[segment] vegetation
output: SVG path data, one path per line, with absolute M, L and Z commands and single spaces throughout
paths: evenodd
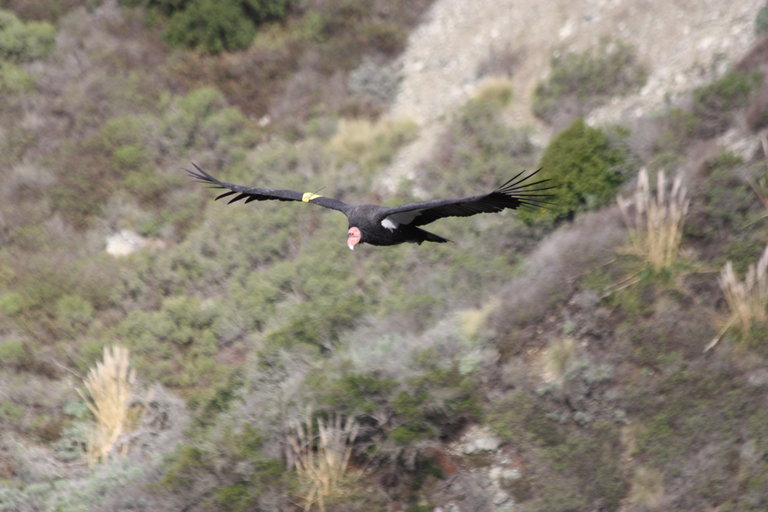
M 686 189 L 679 176 L 674 180 L 669 191 L 664 171 L 659 171 L 656 183 L 656 195 L 652 194 L 647 171 L 641 168 L 635 193 L 632 199 L 618 198 L 618 204 L 630 233 L 630 242 L 629 251 L 643 258 L 656 273 L 669 267 L 678 259 L 683 232 L 683 227 L 689 204 Z
M 168 1 L 127 2 L 10 2 L 8 52 L 0 61 L 0 178 L 0 512 L 135 510 L 244 511 L 446 509 L 545 511 L 768 510 L 768 431 L 765 326 L 765 165 L 754 124 L 734 122 L 758 101 L 753 88 L 750 65 L 702 87 L 645 122 L 657 129 L 638 134 L 624 127 L 589 126 L 579 118 L 540 148 L 537 129 L 510 124 L 508 108 L 520 99 L 508 80 L 493 80 L 446 117 L 433 152 L 392 195 L 378 187 L 397 151 L 420 135 L 418 125 L 381 116 L 397 87 L 396 57 L 427 2 L 329 1 L 311 3 Z M 313 191 L 356 202 L 394 202 L 478 193 L 527 168 L 559 184 L 551 209 L 446 219 L 433 227 L 452 244 L 347 251 L 344 218 L 303 204 L 223 204 L 183 175 L 191 160 L 229 181 Z M 161 35 L 210 8 L 211 22 L 260 6 L 283 6 L 271 19 L 239 15 L 256 26 L 244 48 L 231 52 L 238 29 L 209 40 L 203 23 L 190 50 L 169 49 Z M 609 43 L 589 58 L 563 55 L 562 70 L 597 70 L 622 87 L 605 87 L 585 105 L 640 84 L 590 62 L 610 57 L 626 74 L 633 64 L 628 49 Z M 714 119 L 727 120 L 739 143 L 720 150 L 697 130 Z M 141 241 L 131 252 L 107 253 L 107 240 L 124 231 Z M 684 165 L 686 179 L 651 178 L 637 168 L 673 171 Z M 612 200 L 629 195 L 627 234 Z M 667 272 L 680 255 L 685 250 L 686 272 Z M 622 184 L 637 177 L 639 189 L 622 190 Z M 581 90 L 564 88 L 555 103 Z M 514 55 L 492 65 L 508 70 Z M 707 341 L 721 339 L 703 354 Z
M 559 220 L 573 217 L 576 213 L 602 206 L 612 199 L 619 185 L 626 179 L 623 169 L 629 158 L 628 150 L 610 139 L 606 131 L 586 125 L 582 119 L 577 119 L 567 128 L 554 137 L 542 155 L 539 165 L 543 169 L 541 178 L 550 178 L 557 183 L 557 188 L 553 192 L 552 204 L 545 212 L 535 212 L 525 217 L 530 219 L 538 217 Z
M 693 93 L 693 103 L 692 112 L 697 122 L 697 133 L 702 136 L 712 136 L 722 132 L 731 124 L 734 111 L 747 105 L 749 95 L 761 82 L 763 75 L 759 72 L 746 72 L 738 70 L 731 70 L 720 79 L 710 84 L 697 88 Z
M 300 478 L 304 480 L 304 508 L 310 510 L 316 503 L 321 511 L 326 511 L 326 503 L 341 498 L 343 486 L 353 482 L 348 468 L 353 446 L 359 431 L 359 426 L 353 418 L 344 419 L 338 415 L 327 421 L 322 418 L 317 418 L 317 436 L 315 436 L 312 416 L 308 417 L 305 423 L 295 425 L 293 433 L 289 440 L 289 447 L 294 464 Z
M 209 0 L 121 0 L 124 5 L 133 6 L 143 6 L 151 19 L 160 16 L 169 18 L 163 36 L 171 45 L 194 49 L 203 53 L 217 53 L 244 49 L 253 41 L 258 27 L 266 22 L 283 19 L 287 14 L 288 0 L 246 0 L 222 3 Z
M 768 33 L 768 6 L 764 6 L 759 10 L 755 20 L 755 33 L 759 36 Z
M 48 55 L 53 47 L 56 31 L 52 24 L 45 22 L 23 22 L 12 12 L 5 10 L 0 10 L 0 49 L 0 60 L 16 64 L 42 58 Z
M 582 116 L 612 97 L 624 95 L 642 86 L 646 82 L 647 71 L 644 65 L 637 60 L 635 50 L 625 42 L 618 40 L 602 39 L 597 47 L 580 53 L 574 52 L 563 52 L 552 57 L 550 76 L 535 87 L 533 99 L 533 111 L 539 117 L 549 122 L 564 114 L 567 119 Z
M 733 325 L 745 336 L 751 335 L 756 327 L 765 328 L 768 321 L 768 245 L 759 260 L 748 268 L 746 275 L 742 281 L 737 278 L 734 271 L 732 262 L 728 261 L 721 271 L 719 282 L 730 311 L 730 318 L 726 325 Z
M 125 348 L 116 346 L 111 348 L 105 346 L 103 362 L 97 364 L 88 374 L 84 382 L 87 394 L 80 392 L 98 424 L 88 439 L 88 459 L 92 465 L 106 460 L 112 452 L 118 439 L 129 430 L 131 421 L 131 403 L 133 398 L 136 377 L 134 370 L 130 368 L 129 353 Z M 117 453 L 124 456 L 127 452 L 128 445 L 123 445 Z

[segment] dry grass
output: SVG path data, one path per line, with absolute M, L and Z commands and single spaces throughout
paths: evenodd
M 409 120 L 401 120 L 386 119 L 374 122 L 363 119 L 341 119 L 338 124 L 337 132 L 331 139 L 329 145 L 332 151 L 344 162 L 357 162 L 366 170 L 371 171 L 389 163 L 399 148 L 414 138 L 418 131 L 417 125 Z
M 628 500 L 631 504 L 636 506 L 638 510 L 649 511 L 659 510 L 665 494 L 663 475 L 655 469 L 639 466 L 635 471 L 631 481 L 631 488 L 629 493 Z
M 303 510 L 311 510 L 316 504 L 320 511 L 325 511 L 327 502 L 332 499 L 342 497 L 348 484 L 358 476 L 348 470 L 353 445 L 360 427 L 354 419 L 334 415 L 328 420 L 317 418 L 317 433 L 315 433 L 314 422 L 309 412 L 304 423 L 295 422 L 288 437 L 288 452 L 289 464 L 294 466 L 302 482 Z
M 631 198 L 618 197 L 617 201 L 625 222 L 630 231 L 630 239 L 628 251 L 645 259 L 655 271 L 667 268 L 675 262 L 679 255 L 685 218 L 689 205 L 686 188 L 683 184 L 680 176 L 676 177 L 669 188 L 665 174 L 662 170 L 658 174 L 655 194 L 652 192 L 647 171 L 643 168 L 640 172 L 636 190 Z
M 567 337 L 553 341 L 542 353 L 541 358 L 543 377 L 545 381 L 561 387 L 564 383 L 566 374 L 576 360 L 576 346 L 573 338 Z
M 756 264 L 750 266 L 743 281 L 738 280 L 733 269 L 732 261 L 728 261 L 723 268 L 719 279 L 719 283 L 724 295 L 730 311 L 729 326 L 734 325 L 743 332 L 748 332 L 753 325 L 768 322 L 768 244 Z
M 135 380 L 135 372 L 130 366 L 129 352 L 127 348 L 116 346 L 104 348 L 104 359 L 91 369 L 84 380 L 85 392 L 77 390 L 95 417 L 97 423 L 88 440 L 87 453 L 89 464 L 94 465 L 109 458 L 119 437 L 129 429 L 133 419 L 130 405 L 134 394 Z M 124 455 L 129 445 L 122 445 L 119 455 Z

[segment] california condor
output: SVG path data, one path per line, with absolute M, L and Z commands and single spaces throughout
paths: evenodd
M 419 244 L 425 241 L 443 243 L 449 240 L 419 228 L 440 218 L 453 216 L 462 217 L 483 213 L 498 212 L 508 208 L 515 209 L 521 206 L 540 207 L 545 205 L 550 195 L 542 192 L 555 187 L 541 185 L 550 180 L 527 181 L 539 171 L 526 174 L 524 170 L 490 193 L 467 197 L 416 202 L 390 207 L 369 204 L 359 205 L 350 205 L 336 199 L 326 197 L 310 192 L 300 192 L 291 190 L 248 187 L 220 181 L 193 163 L 195 171 L 185 169 L 192 177 L 215 188 L 226 189 L 214 199 L 234 196 L 229 203 L 245 200 L 245 202 L 269 200 L 290 201 L 301 201 L 340 211 L 346 215 L 349 221 L 347 244 L 352 251 L 358 243 L 382 246 L 411 242 Z

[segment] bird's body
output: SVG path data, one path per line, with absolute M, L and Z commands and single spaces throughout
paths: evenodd
M 216 199 L 234 195 L 230 203 L 243 200 L 247 203 L 256 200 L 300 201 L 343 212 L 349 220 L 347 244 L 351 250 L 359 243 L 381 246 L 397 245 L 403 243 L 422 243 L 426 241 L 440 243 L 448 242 L 448 240 L 418 227 L 444 217 L 455 216 L 469 216 L 481 213 L 489 213 L 526 206 L 543 206 L 550 194 L 541 193 L 553 187 L 540 187 L 547 179 L 526 183 L 537 171 L 524 175 L 523 171 L 490 193 L 468 197 L 417 202 L 391 207 L 368 204 L 351 205 L 335 199 L 308 192 L 303 193 L 291 190 L 249 187 L 223 182 L 210 175 L 195 164 L 196 171 L 186 170 L 193 177 L 216 188 L 226 189 Z
M 410 224 L 397 227 L 384 221 L 386 217 L 388 208 L 378 205 L 364 204 L 366 205 L 353 206 L 347 214 L 350 230 L 354 227 L 360 229 L 362 237 L 361 241 L 371 245 L 386 246 L 409 242 L 420 244 L 425 241 L 443 243 L 449 241 Z

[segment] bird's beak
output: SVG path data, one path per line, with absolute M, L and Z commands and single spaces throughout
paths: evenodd
M 355 245 L 361 242 L 362 234 L 359 228 L 352 226 L 348 231 L 348 235 L 347 244 L 350 250 L 354 250 Z

